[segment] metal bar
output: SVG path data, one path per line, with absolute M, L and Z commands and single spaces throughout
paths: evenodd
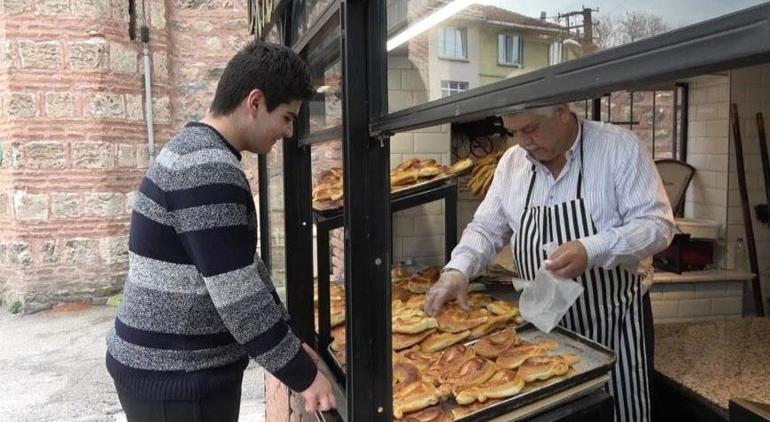
M 454 248 L 457 244 L 457 231 L 458 227 L 457 218 L 457 184 L 453 184 L 448 194 L 444 197 L 445 215 L 445 262 L 449 262 L 451 259 L 451 254 Z
M 513 106 L 531 107 L 592 97 L 605 92 L 642 86 L 766 61 L 770 56 L 770 14 L 770 4 L 764 4 L 616 48 L 602 51 L 574 60 L 547 67 L 533 72 L 390 114 L 381 120 L 372 123 L 372 133 L 388 132 L 392 133 L 409 129 L 431 126 L 451 119 L 482 116 L 497 113 Z
M 383 75 L 373 73 L 380 69 L 380 64 L 373 61 L 372 49 L 385 49 L 385 43 L 377 44 L 381 37 L 370 35 L 370 31 L 384 31 L 386 21 L 383 1 L 347 0 L 341 4 L 342 23 L 343 93 L 343 141 L 346 248 L 345 265 L 347 344 L 347 365 L 346 388 L 349 421 L 392 421 L 391 352 L 391 295 L 389 277 L 391 231 L 390 222 L 389 143 L 372 137 L 369 131 L 370 105 L 371 81 Z
M 402 196 L 391 196 L 391 211 L 395 212 L 415 207 L 427 203 L 443 199 L 453 191 L 457 189 L 455 182 L 447 182 L 449 183 L 423 191 L 417 192 Z M 344 222 L 343 213 L 344 209 L 341 209 L 333 215 L 329 215 L 325 216 L 316 212 L 314 215 L 314 221 L 319 230 L 332 230 L 343 226 Z
M 259 203 L 260 229 L 260 256 L 269 271 L 272 267 L 271 244 L 270 204 L 268 164 L 267 154 L 258 154 L 258 181 Z
M 656 117 L 657 113 L 656 102 L 656 92 L 654 89 L 652 92 L 653 97 L 652 104 L 653 111 L 652 116 L 652 154 L 653 158 L 655 157 L 656 139 Z
M 634 122 L 634 92 L 632 91 L 628 91 L 630 108 L 629 113 L 629 130 L 633 130 Z
M 339 18 L 338 11 L 339 13 L 339 2 L 333 0 L 323 13 L 308 29 L 292 46 L 293 50 L 298 53 L 302 51 L 308 44 L 324 27 L 335 15 Z
M 330 141 L 337 141 L 342 139 L 342 126 L 337 126 L 313 132 L 299 139 L 299 146 L 306 146 L 318 144 Z
M 673 104 L 672 111 L 673 109 L 672 124 L 672 159 L 678 159 L 678 154 L 679 150 L 678 146 L 679 138 L 678 133 L 679 127 L 678 122 L 680 113 L 679 104 L 678 106 L 679 98 L 679 86 L 675 85 L 673 92 Z
M 737 172 L 743 215 L 744 225 L 748 248 L 751 272 L 753 272 L 754 276 L 751 281 L 751 287 L 753 291 L 754 311 L 757 316 L 764 316 L 764 310 L 759 280 L 759 268 L 751 212 L 750 201 L 748 193 L 740 128 L 740 122 L 737 105 L 732 102 L 730 115 L 735 151 Z M 747 304 L 744 302 L 744 315 Z M 744 293 L 744 300 L 746 300 L 746 296 Z
M 596 121 L 601 121 L 601 96 L 600 96 L 591 100 L 592 105 L 591 114 L 591 120 Z
M 310 181 L 311 175 L 309 147 L 298 148 L 295 140 L 285 140 L 283 145 L 284 153 L 284 193 L 286 266 L 287 306 L 296 332 L 303 340 L 309 343 L 314 342 L 313 287 L 313 278 L 312 217 Z
M 682 116 L 682 134 L 680 142 L 681 147 L 679 160 L 687 162 L 688 142 L 689 112 L 689 84 L 681 84 L 682 88 L 681 108 Z
M 318 350 L 323 350 L 331 343 L 330 302 L 330 278 L 331 268 L 330 241 L 329 230 L 319 230 L 317 232 L 316 246 L 317 256 L 317 267 L 318 273 L 317 284 L 318 306 Z

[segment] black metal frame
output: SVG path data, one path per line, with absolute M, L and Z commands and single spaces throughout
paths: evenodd
M 342 137 L 344 150 L 345 210 L 342 220 L 346 231 L 346 310 L 348 367 L 345 376 L 347 411 L 343 419 L 357 421 L 392 421 L 390 311 L 391 212 L 401 206 L 398 199 L 391 202 L 389 188 L 389 134 L 461 119 L 468 120 L 496 113 L 512 107 L 521 108 L 597 97 L 612 90 L 641 88 L 647 85 L 770 60 L 770 3 L 755 7 L 668 33 L 557 65 L 387 115 L 386 64 L 386 20 L 384 2 L 371 0 L 341 0 L 325 12 L 319 22 L 312 24 L 301 40 L 291 40 L 291 0 L 285 0 L 283 26 L 285 45 L 303 48 L 335 14 L 341 19 L 344 99 L 343 126 L 307 135 L 307 107 L 303 107 L 300 125 L 293 139 L 284 142 L 284 170 L 287 279 L 287 303 L 295 330 L 306 341 L 314 345 L 328 344 L 329 338 L 316 339 L 313 321 L 312 238 L 313 215 L 311 206 L 310 145 Z M 319 295 L 321 315 L 328 314 L 328 295 Z M 328 259 L 319 259 L 319 273 L 329 274 Z M 260 214 L 268 208 L 269 195 L 260 195 Z M 328 246 L 328 231 L 319 229 L 318 242 Z M 267 177 L 260 177 L 260 192 L 266 192 Z M 598 117 L 598 104 L 593 101 L 592 118 Z M 319 289 L 329 289 L 327 281 L 319 280 Z M 682 144 L 679 158 L 686 156 L 686 144 Z M 332 221 L 315 219 L 322 227 Z M 329 332 L 324 322 L 320 322 L 322 332 Z M 447 237 L 456 236 L 447 226 Z M 263 221 L 263 230 L 269 227 L 269 221 Z M 270 245 L 262 243 L 263 251 Z

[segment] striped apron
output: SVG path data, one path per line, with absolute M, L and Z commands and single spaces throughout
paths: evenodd
M 642 313 L 642 301 L 641 280 L 639 276 L 619 267 L 607 269 L 596 267 L 587 269 L 577 280 L 584 288 L 584 293 L 568 311 L 560 325 L 608 347 L 616 352 L 617 360 L 609 381 L 608 390 L 615 400 L 615 421 L 632 422 L 651 420 L 650 407 L 650 395 Z M 529 206 L 536 177 L 536 166 L 532 166 L 532 174 L 524 209 L 516 230 L 514 249 L 518 270 L 522 278 L 532 280 L 546 257 L 542 245 L 555 240 L 560 245 L 570 241 L 597 234 L 597 230 L 581 194 L 583 166 L 583 138 L 581 129 L 580 148 L 580 172 L 578 177 L 576 199 L 551 206 Z

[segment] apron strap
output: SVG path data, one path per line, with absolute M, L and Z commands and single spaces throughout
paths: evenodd
M 525 203 L 524 210 L 525 212 L 529 207 L 529 206 L 534 185 L 536 177 L 536 167 L 534 163 L 531 168 L 532 175 L 531 178 Z
M 579 142 L 580 142 L 579 148 L 580 158 L 580 168 L 578 177 L 577 188 L 577 199 L 582 199 L 582 187 L 583 165 L 583 150 L 584 128 L 582 121 L 580 124 L 580 132 L 581 134 Z

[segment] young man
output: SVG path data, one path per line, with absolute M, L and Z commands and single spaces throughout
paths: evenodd
M 649 375 L 651 371 L 652 321 L 649 297 L 645 292 L 643 272 L 645 259 L 666 248 L 672 239 L 674 230 L 673 216 L 663 185 L 652 160 L 632 132 L 613 125 L 578 119 L 565 103 L 554 107 L 510 113 L 503 117 L 505 128 L 515 132 L 518 145 L 505 152 L 498 166 L 490 189 L 467 228 L 439 280 L 427 293 L 426 312 L 434 315 L 449 299 L 456 299 L 466 307 L 468 280 L 479 272 L 506 243 L 512 245 L 520 277 L 531 281 L 541 267 L 564 278 L 573 279 L 584 287 L 584 292 L 560 324 L 614 350 L 618 357 L 609 382 L 609 390 L 615 400 L 615 422 L 641 422 L 651 420 Z M 555 241 L 561 246 L 548 257 L 543 249 L 543 245 Z
M 278 139 L 291 137 L 301 101 L 309 99 L 313 92 L 308 71 L 301 59 L 287 48 L 255 41 L 238 52 L 226 66 L 208 114 L 199 122 L 189 123 L 165 146 L 145 174 L 135 200 L 129 239 L 130 267 L 124 290 L 125 298 L 108 338 L 107 368 L 113 379 L 128 421 L 238 421 L 242 375 L 251 357 L 268 371 L 305 398 L 307 411 L 327 410 L 336 406 L 329 382 L 316 368 L 317 356 L 296 337 L 289 326 L 287 314 L 276 293 L 266 267 L 256 253 L 257 233 L 256 213 L 250 186 L 240 164 L 241 152 L 267 153 Z

